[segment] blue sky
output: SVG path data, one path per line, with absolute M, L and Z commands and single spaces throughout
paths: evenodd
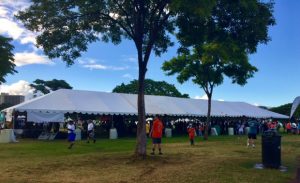
M 30 32 L 23 28 L 21 24 L 14 19 L 12 15 L 18 10 L 28 6 L 28 2 L 20 0 L 16 1 L 8 0 L 0 1 L 0 34 L 9 36 L 14 38 L 13 43 L 15 47 L 15 57 L 17 65 L 17 74 L 6 77 L 7 82 L 0 87 L 0 91 L 5 92 L 27 94 L 33 91 L 27 85 L 38 78 L 43 80 L 58 79 L 65 79 L 74 89 L 100 91 L 110 91 L 117 85 L 128 82 L 137 78 L 138 71 L 137 67 L 136 52 L 133 42 L 125 40 L 119 45 L 115 45 L 99 42 L 90 45 L 88 52 L 82 54 L 81 58 L 77 60 L 75 64 L 68 68 L 60 59 L 50 60 L 44 56 L 42 50 L 38 49 L 34 46 L 34 40 L 35 34 Z M 230 80 L 226 79 L 223 85 L 216 88 L 213 95 L 213 99 L 217 100 L 234 101 L 242 101 L 257 105 L 272 106 L 276 106 L 287 103 L 292 102 L 294 98 L 300 94 L 299 76 L 300 72 L 300 39 L 299 35 L 300 29 L 300 1 L 296 0 L 276 0 L 274 13 L 276 20 L 276 25 L 270 28 L 269 33 L 272 40 L 266 45 L 260 45 L 256 54 L 250 55 L 250 62 L 259 69 L 253 78 L 249 79 L 247 85 L 243 86 L 231 84 Z M 161 69 L 162 63 L 176 55 L 176 46 L 168 49 L 168 52 L 160 57 L 151 56 L 146 77 L 156 80 L 163 80 L 176 85 L 180 92 L 189 94 L 193 98 L 204 98 L 204 91 L 192 82 L 188 82 L 181 85 L 176 80 L 176 76 L 166 76 Z

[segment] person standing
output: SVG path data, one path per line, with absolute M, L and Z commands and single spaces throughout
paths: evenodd
M 192 124 L 191 123 L 188 127 L 187 131 L 188 131 L 190 142 L 190 143 L 193 147 L 194 143 L 195 133 L 196 131 Z
M 290 121 L 286 124 L 286 128 L 287 134 L 290 133 L 291 133 L 292 125 L 291 127 L 291 122 Z
M 69 149 L 71 149 L 73 147 L 76 135 L 75 132 L 75 126 L 73 120 L 70 120 L 68 123 L 67 127 L 68 133 L 68 140 L 70 144 L 68 148 Z
M 300 121 L 298 121 L 297 126 L 297 134 L 300 135 Z
M 161 141 L 163 129 L 164 127 L 162 122 L 159 118 L 159 116 L 156 116 L 153 122 L 152 128 L 150 132 L 150 134 L 152 138 L 152 151 L 151 155 L 154 155 L 155 154 L 155 150 L 158 145 L 159 155 L 162 155 L 161 146 Z
M 245 125 L 243 124 L 242 123 L 239 127 L 238 131 L 238 135 L 244 135 L 244 131 Z
M 87 143 L 89 143 L 89 140 L 92 139 L 94 143 L 96 142 L 95 133 L 94 129 L 95 127 L 93 122 L 91 121 L 93 120 L 89 120 L 88 122 L 87 133 Z
M 264 121 L 263 124 L 263 128 L 262 126 L 263 130 L 262 132 L 264 132 L 268 130 L 268 128 L 267 121 Z
M 256 138 L 257 134 L 257 131 L 258 123 L 253 117 L 248 123 L 249 127 L 248 138 L 247 143 L 247 147 L 252 146 L 253 148 L 255 147 L 255 143 L 254 142 L 257 137 Z
M 149 137 L 150 129 L 150 122 L 148 120 L 146 123 L 146 133 L 147 137 Z

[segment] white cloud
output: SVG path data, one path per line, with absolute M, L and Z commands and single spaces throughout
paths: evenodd
M 208 98 L 206 94 L 202 95 L 204 96 L 195 96 L 194 99 L 197 99 L 208 100 Z M 217 99 L 217 101 L 226 101 L 223 99 Z
M 88 68 L 92 70 L 94 69 L 101 70 L 107 70 L 108 69 L 107 66 L 106 66 L 99 64 L 87 64 L 82 66 L 85 68 Z
M 138 61 L 137 55 L 123 55 L 121 56 L 123 61 L 128 62 L 137 63 Z
M 206 94 L 202 96 L 195 96 L 194 99 L 199 99 L 208 100 L 208 98 Z
M 97 60 L 92 58 L 86 58 L 82 59 L 79 59 L 78 62 L 79 64 L 84 65 L 89 64 L 93 64 L 97 63 Z
M 8 93 L 12 95 L 24 95 L 25 97 L 25 99 L 32 98 L 34 90 L 34 89 L 30 87 L 30 83 L 26 81 L 22 80 L 19 81 L 15 83 L 10 84 L 12 85 L 5 85 L 7 84 L 0 85 L 0 93 Z
M 20 28 L 18 24 L 14 22 L 4 18 L 0 18 L 0 33 L 2 34 L 6 34 L 10 37 L 13 37 L 11 38 L 16 39 L 20 38 L 20 37 L 24 31 L 24 29 Z
M 14 64 L 15 62 L 16 66 L 22 66 L 32 64 L 43 64 L 50 65 L 55 63 L 51 61 L 45 56 L 37 54 L 39 53 L 33 52 L 28 52 L 24 51 L 26 52 L 21 52 L 15 53 L 15 59 Z
M 126 74 L 125 74 L 121 77 L 125 78 L 134 79 L 132 75 L 128 73 Z
M 260 104 L 256 103 L 252 104 L 255 106 L 260 106 Z
M 33 43 L 35 45 L 36 43 L 36 35 L 31 33 L 28 33 L 26 36 L 21 38 L 20 40 L 21 44 L 26 44 Z M 35 47 L 34 50 L 36 47 L 36 46 L 33 47 Z
M 13 38 L 13 39 L 18 41 L 22 44 L 27 44 L 31 43 L 35 44 L 36 42 L 35 38 L 37 34 L 30 31 L 25 28 L 20 21 L 17 21 L 14 16 L 19 10 L 23 10 L 31 4 L 28 1 L 24 0 L 1 0 L 0 3 L 0 33 L 8 36 Z
M 130 68 L 127 66 L 122 67 L 108 66 L 108 69 L 116 71 L 126 70 Z
M 1 0 L 0 2 L 0 6 L 4 6 L 13 8 L 15 11 L 18 10 L 22 10 L 26 8 L 30 5 L 30 2 L 27 0 Z
M 130 67 L 124 66 L 126 67 L 119 67 L 111 66 L 107 66 L 100 64 L 86 64 L 82 66 L 85 68 L 89 68 L 91 70 L 95 70 L 93 69 L 100 70 L 108 70 L 119 71 L 128 69 Z
M 2 17 L 7 16 L 8 12 L 7 8 L 0 6 L 0 17 Z
M 127 66 L 119 67 L 115 66 L 111 66 L 97 63 L 100 62 L 104 62 L 103 60 L 101 61 L 98 60 L 93 58 L 82 58 L 84 59 L 80 59 L 79 58 L 78 63 L 83 66 L 81 67 L 87 68 L 91 70 L 110 70 L 117 71 L 126 70 L 130 68 Z

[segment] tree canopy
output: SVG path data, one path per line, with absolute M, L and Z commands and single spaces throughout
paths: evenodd
M 72 87 L 64 80 L 59 80 L 55 79 L 47 81 L 45 81 L 40 79 L 36 79 L 30 86 L 35 89 L 35 93 L 39 91 L 44 94 L 50 93 L 51 91 L 55 91 L 59 89 L 72 89 Z
M 178 16 L 177 22 L 179 29 L 177 36 L 180 42 L 181 46 L 178 50 L 178 56 L 164 63 L 162 69 L 169 75 L 178 74 L 177 79 L 181 84 L 190 79 L 204 90 L 208 97 L 208 108 L 207 123 L 210 119 L 211 100 L 214 87 L 222 84 L 225 76 L 231 79 L 233 83 L 244 85 L 247 83 L 247 79 L 251 78 L 258 69 L 249 63 L 248 55 L 256 52 L 258 44 L 268 42 L 270 38 L 268 36 L 268 27 L 275 24 L 275 20 L 272 14 L 273 10 L 273 2 L 265 3 L 258 0 L 241 0 L 237 1 L 227 0 L 216 0 L 216 4 L 212 9 L 210 16 L 200 18 L 194 13 L 190 11 L 184 12 Z
M 174 85 L 168 83 L 164 81 L 156 81 L 149 79 L 145 79 L 145 93 L 146 95 L 150 95 L 169 96 L 174 97 L 189 98 L 189 95 L 187 94 L 181 94 Z M 137 94 L 138 92 L 138 80 L 134 80 L 128 84 L 121 83 L 123 84 L 116 86 L 113 90 L 113 92 L 118 93 L 122 93 Z
M 106 42 L 111 42 L 118 45 L 124 38 L 134 41 L 138 50 L 144 57 L 141 62 L 148 62 L 152 48 L 158 56 L 166 51 L 167 47 L 171 45 L 170 37 L 165 33 L 174 31 L 174 27 L 169 19 L 174 15 L 172 11 L 166 11 L 166 8 L 170 6 L 170 0 L 163 0 L 159 1 L 153 0 L 148 1 L 132 0 L 88 0 L 52 1 L 32 0 L 32 5 L 24 11 L 20 11 L 17 16 L 25 25 L 28 29 L 42 33 L 37 37 L 37 45 L 42 47 L 46 55 L 52 58 L 61 57 L 69 65 L 73 64 L 75 59 L 81 56 L 81 52 L 87 51 L 88 44 L 99 40 Z
M 289 104 L 286 104 L 276 107 L 269 108 L 269 110 L 277 113 L 285 115 L 290 116 L 291 109 L 292 107 L 292 103 L 287 103 Z M 298 107 L 295 112 L 293 116 L 296 118 L 299 118 L 300 116 L 300 107 Z
M 14 46 L 10 44 L 11 38 L 7 38 L 0 35 L 0 84 L 4 82 L 5 82 L 5 76 L 8 74 L 13 74 L 17 72 L 15 69 L 14 59 L 14 55 L 12 52 L 14 48 Z

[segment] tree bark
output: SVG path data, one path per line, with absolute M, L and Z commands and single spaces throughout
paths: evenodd
M 144 67 L 139 69 L 138 96 L 137 107 L 138 105 L 138 115 L 137 134 L 137 142 L 135 152 L 136 157 L 140 157 L 145 158 L 146 156 L 146 151 L 147 141 L 146 132 L 145 125 L 146 127 L 145 108 L 144 92 L 145 84 L 145 80 L 146 68 Z
M 206 123 L 204 136 L 204 140 L 208 140 L 208 129 L 209 129 L 208 127 L 210 122 L 211 114 L 211 100 L 212 96 L 211 94 L 207 94 L 208 98 L 208 105 L 207 118 Z

